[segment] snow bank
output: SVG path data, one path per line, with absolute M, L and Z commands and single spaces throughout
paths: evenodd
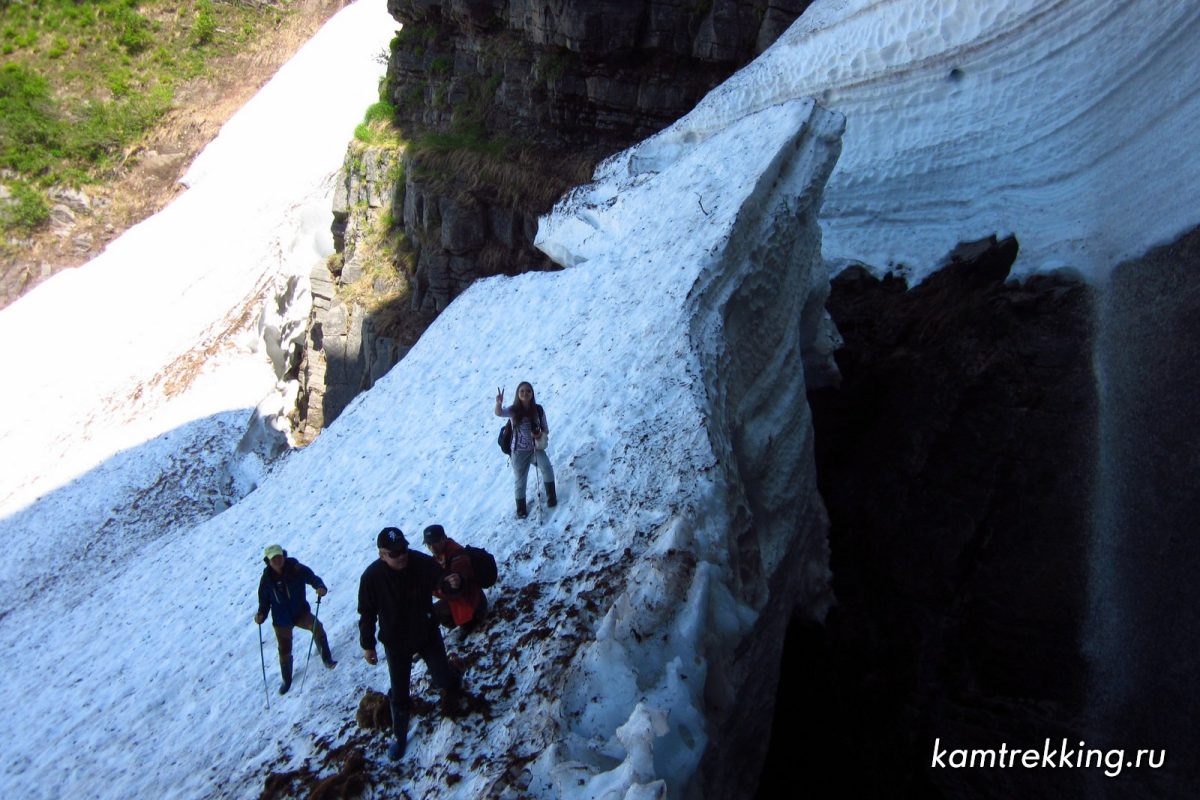
M 822 215 L 826 254 L 836 265 L 856 259 L 883 271 L 892 267 L 918 281 L 939 265 L 957 242 L 1015 233 L 1022 247 L 1013 274 L 1068 268 L 1101 281 L 1117 263 L 1177 237 L 1200 222 L 1195 203 L 1200 164 L 1185 145 L 1200 122 L 1200 4 L 1149 0 L 1065 0 L 1051 4 L 1035 0 L 932 0 L 918 4 L 893 0 L 817 0 L 767 52 L 708 96 L 690 116 L 692 130 L 704 131 L 782 99 L 813 96 L 848 119 L 843 154 L 829 183 Z
M 825 286 L 816 216 L 822 185 L 836 158 L 842 121 L 807 102 L 780 103 L 703 137 L 668 131 L 602 165 L 595 183 L 572 192 L 540 227 L 538 245 L 573 268 L 556 280 L 573 283 L 586 302 L 573 311 L 600 329 L 567 334 L 567 353 L 594 340 L 617 362 L 602 379 L 604 403 L 587 414 L 621 418 L 615 455 L 590 470 L 617 472 L 630 495 L 610 510 L 666 508 L 632 532 L 612 532 L 633 564 L 608 578 L 615 594 L 590 641 L 582 643 L 549 697 L 554 710 L 546 716 L 545 749 L 534 765 L 529 792 L 553 797 L 643 797 L 675 795 L 694 782 L 715 797 L 737 785 L 732 764 L 699 768 L 705 752 L 721 752 L 730 737 L 756 738 L 740 707 L 770 706 L 783 627 L 793 603 L 819 619 L 829 600 L 823 512 L 816 496 L 802 360 L 827 331 L 822 304 Z M 632 444 L 640 457 L 626 477 L 621 451 Z M 451 308 L 469 318 L 478 310 L 462 300 Z M 541 304 L 530 298 L 532 319 L 546 320 Z M 765 726 L 760 718 L 757 739 L 765 746 Z M 539 331 L 538 342 L 560 341 Z M 497 287 L 479 287 L 495 300 Z
M 383 69 L 376 57 L 396 28 L 381 0 L 351 5 L 335 17 L 238 112 L 194 162 L 184 180 L 190 187 L 163 211 L 132 228 L 84 267 L 60 272 L 0 313 L 0 373 L 13 383 L 0 397 L 0 448 L 10 455 L 0 467 L 0 512 L 10 512 L 99 463 L 116 449 L 134 446 L 185 422 L 238 407 L 248 413 L 274 385 L 274 377 L 253 327 L 266 298 L 287 292 L 291 276 L 306 276 L 314 263 L 333 252 L 328 215 L 332 184 L 356 122 L 376 96 L 376 82 Z M 209 396 L 175 412 L 165 409 L 199 373 L 212 373 L 227 362 L 235 363 L 228 381 L 216 383 Z M 139 426 L 155 415 L 155 426 L 133 438 L 118 430 L 134 420 Z M 93 447 L 90 439 L 105 439 L 102 447 Z
M 307 316 L 307 276 L 313 264 L 333 251 L 328 219 L 332 184 L 355 124 L 375 97 L 381 66 L 375 57 L 396 28 L 381 0 L 368 0 L 340 12 L 234 116 L 195 161 L 184 180 L 191 186 L 162 212 L 132 228 L 84 267 L 60 272 L 0 313 L 0 373 L 7 379 L 0 406 L 0 532 L 14 547 L 0 568 L 0 585 L 18 606 L 28 599 L 28 591 L 64 569 L 60 552 L 113 560 L 173 527 L 193 524 L 228 505 L 226 466 L 254 408 L 277 409 L 291 387 L 280 384 L 271 360 L 295 333 L 295 315 Z M 279 439 L 257 426 L 267 444 L 246 443 L 249 461 Z M 258 320 L 263 306 L 280 317 Z

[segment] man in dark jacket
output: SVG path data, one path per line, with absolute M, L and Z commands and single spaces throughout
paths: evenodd
M 447 535 L 442 525 L 434 524 L 424 528 L 423 539 L 443 573 L 435 593 L 439 599 L 433 606 L 434 619 L 444 627 L 453 628 L 461 626 L 467 634 L 480 624 L 487 611 L 486 596 L 475 575 L 470 556 L 465 548 Z
M 253 620 L 260 626 L 265 620 L 269 608 L 277 640 L 282 681 L 278 692 L 283 695 L 289 690 L 292 680 L 292 627 L 296 626 L 311 631 L 323 662 L 330 669 L 336 666 L 322 625 L 313 615 L 306 599 L 306 584 L 314 588 L 318 597 L 323 597 L 328 591 L 322 580 L 308 567 L 289 557 L 280 545 L 274 543 L 264 550 L 265 568 L 261 577 L 258 592 L 259 606 Z
M 377 536 L 379 559 L 370 564 L 361 576 L 358 601 L 360 640 L 366 662 L 373 665 L 378 663 L 376 648 L 376 625 L 378 621 L 378 638 L 385 650 L 391 686 L 389 695 L 395 740 L 389 747 L 389 755 L 394 759 L 402 758 L 406 749 L 410 706 L 409 686 L 413 657 L 418 656 L 425 662 L 431 681 L 442 690 L 444 701 L 452 698 L 460 687 L 461 676 L 449 663 L 439 628 L 433 620 L 431 595 L 441 576 L 441 571 L 432 558 L 418 552 L 411 552 L 400 528 L 386 527 Z

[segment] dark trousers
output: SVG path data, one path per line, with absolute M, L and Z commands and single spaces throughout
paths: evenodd
M 324 629 L 320 622 L 313 617 L 312 613 L 307 611 L 293 620 L 295 626 L 312 632 L 320 652 L 324 653 L 329 649 Z M 291 661 L 293 633 L 292 626 L 273 626 L 277 638 L 279 657 L 281 665 Z
M 419 656 L 425 663 L 432 683 L 441 690 L 455 691 L 459 688 L 461 676 L 449 663 L 441 635 L 435 628 L 427 642 L 418 652 L 414 653 L 384 645 L 391 686 L 389 695 L 394 717 L 398 711 L 407 714 L 410 708 L 410 700 L 409 689 L 413 659 Z

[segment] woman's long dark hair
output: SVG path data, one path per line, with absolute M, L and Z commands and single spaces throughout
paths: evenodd
M 540 406 L 536 403 L 536 396 L 532 385 L 526 381 L 522 381 L 518 385 L 514 394 L 512 421 L 514 429 L 518 429 L 525 419 L 529 420 L 531 427 L 534 431 L 540 430 L 541 424 Z M 520 389 L 524 386 L 528 386 L 531 394 L 529 406 L 527 410 L 523 405 L 520 398 Z

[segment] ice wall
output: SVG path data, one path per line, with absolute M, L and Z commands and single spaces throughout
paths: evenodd
M 538 774 L 564 796 L 740 796 L 764 755 L 784 627 L 794 606 L 819 620 L 830 602 L 824 511 L 816 492 L 810 418 L 805 397 L 805 357 L 825 369 L 833 335 L 823 308 L 827 287 L 816 220 L 823 185 L 838 156 L 843 120 L 808 101 L 792 101 L 767 108 L 702 136 L 671 129 L 600 166 L 596 183 L 572 193 L 541 226 L 537 244 L 563 263 L 585 270 L 626 275 L 651 297 L 653 327 L 678 330 L 671 348 L 648 353 L 669 382 L 688 381 L 691 407 L 640 423 L 648 431 L 699 426 L 703 433 L 692 479 L 699 490 L 679 486 L 680 510 L 652 533 L 647 554 L 632 565 L 595 638 L 566 672 L 563 715 L 554 742 L 538 763 Z M 625 400 L 636 406 L 656 403 L 657 386 L 640 386 Z M 644 631 L 662 632 L 666 645 L 642 643 Z M 617 703 L 587 700 L 614 691 L 622 700 Z

